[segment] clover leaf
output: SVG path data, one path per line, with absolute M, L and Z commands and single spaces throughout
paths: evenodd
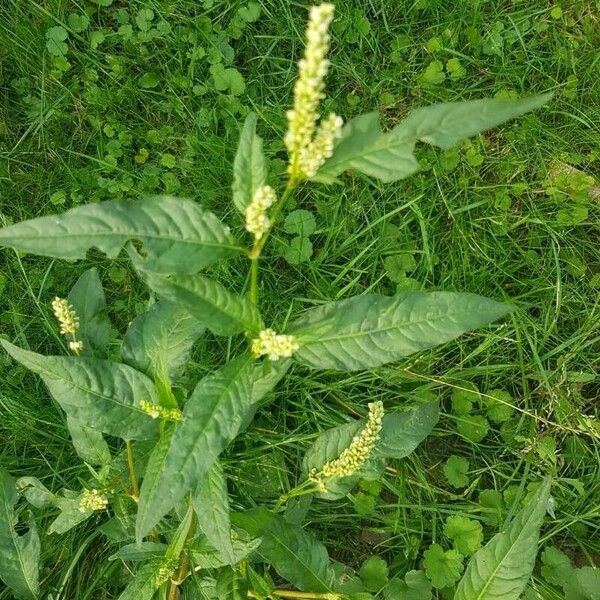
M 482 543 L 483 539 L 483 534 L 482 527 L 480 522 L 460 515 L 452 515 L 446 521 L 444 529 L 444 534 L 453 541 L 453 547 L 464 556 L 469 556 L 475 553 Z
M 453 585 L 460 577 L 463 567 L 463 557 L 458 551 L 453 549 L 445 552 L 439 544 L 433 544 L 428 550 L 424 552 L 424 559 L 423 563 L 425 571 L 433 586 L 437 589 L 441 589 Z
M 432 600 L 432 588 L 431 584 L 423 571 L 412 570 L 405 574 L 404 581 L 397 579 L 392 580 L 384 590 L 384 598 L 387 600 Z
M 388 580 L 389 570 L 386 562 L 380 556 L 372 556 L 367 559 L 363 563 L 359 571 L 359 575 L 366 589 L 375 593 L 385 586 Z
M 448 482 L 452 487 L 459 488 L 465 487 L 468 483 L 468 478 L 466 475 L 469 469 L 469 461 L 463 457 L 452 455 L 447 460 L 443 468 L 444 475 L 445 475 Z
M 487 435 L 489 431 L 489 423 L 485 417 L 477 415 L 462 415 L 457 422 L 457 428 L 459 433 L 464 437 L 474 443 L 481 442 Z

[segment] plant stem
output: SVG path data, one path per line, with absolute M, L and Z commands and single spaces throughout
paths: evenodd
M 252 303 L 256 306 L 259 297 L 258 286 L 259 260 L 263 249 L 267 241 L 274 226 L 278 220 L 287 202 L 298 184 L 298 180 L 290 179 L 281 198 L 276 204 L 274 209 L 271 215 L 269 227 L 260 239 L 256 240 L 248 255 L 251 261 L 250 278 L 250 287 L 249 296 Z
M 179 556 L 179 566 L 175 575 L 170 584 L 167 600 L 178 600 L 179 596 L 179 586 L 184 581 L 188 574 L 189 568 L 189 557 L 184 549 Z M 186 542 L 194 535 L 195 529 L 195 516 L 192 515 L 185 537 Z
M 126 440 L 126 449 L 128 466 L 131 485 L 131 491 L 133 496 L 136 502 L 140 494 L 138 482 L 135 468 L 133 452 L 133 446 L 131 441 Z

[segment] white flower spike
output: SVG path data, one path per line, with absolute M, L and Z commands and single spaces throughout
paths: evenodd
M 289 166 L 288 171 L 292 179 L 300 179 L 313 177 L 325 160 L 332 155 L 335 142 L 341 135 L 342 119 L 333 113 L 323 120 L 317 131 L 318 111 L 320 102 L 325 96 L 325 78 L 330 64 L 326 57 L 330 43 L 329 26 L 333 19 L 334 5 L 327 3 L 311 8 L 309 21 L 306 34 L 306 45 L 304 57 L 299 62 L 299 73 L 294 90 L 294 101 L 293 108 L 287 112 L 288 128 L 284 140 L 289 156 Z

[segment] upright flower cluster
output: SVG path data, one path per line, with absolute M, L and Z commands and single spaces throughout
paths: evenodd
M 73 338 L 69 343 L 70 350 L 77 354 L 83 349 L 83 342 L 76 339 L 77 332 L 79 327 L 79 319 L 73 308 L 66 299 L 55 297 L 52 303 L 52 308 L 60 326 L 60 334 Z
M 142 399 L 139 403 L 140 409 L 154 419 L 160 418 L 165 420 L 174 421 L 182 421 L 182 412 L 177 408 L 168 408 Z
M 79 505 L 79 511 L 82 512 L 102 510 L 108 505 L 108 497 L 96 489 L 84 489 Z
M 320 491 L 327 492 L 327 481 L 352 475 L 363 466 L 370 456 L 379 438 L 384 414 L 384 409 L 381 401 L 368 403 L 369 413 L 366 425 L 358 434 L 354 436 L 350 444 L 340 455 L 337 459 L 328 462 L 318 471 L 314 468 L 308 478 L 317 485 Z
M 270 223 L 267 213 L 267 209 L 277 201 L 276 193 L 270 186 L 266 185 L 256 189 L 251 202 L 247 207 L 245 213 L 246 222 L 245 226 L 247 230 L 254 236 L 255 240 L 259 240 L 269 229 Z
M 325 86 L 324 81 L 330 62 L 325 58 L 329 48 L 330 40 L 328 29 L 333 18 L 334 6 L 329 3 L 311 7 L 309 22 L 306 35 L 307 40 L 304 57 L 299 62 L 299 73 L 294 90 L 294 104 L 292 109 L 287 112 L 288 128 L 284 140 L 289 156 L 289 174 L 294 179 L 313 177 L 324 161 L 332 155 L 335 142 L 341 134 L 342 119 L 333 113 L 323 120 L 317 131 L 318 111 L 319 103 L 325 96 Z
M 257 358 L 263 355 L 267 355 L 270 360 L 276 361 L 282 358 L 287 358 L 292 356 L 293 353 L 300 348 L 293 335 L 277 334 L 271 329 L 265 329 L 260 332 L 258 338 L 253 339 L 251 343 L 251 353 Z

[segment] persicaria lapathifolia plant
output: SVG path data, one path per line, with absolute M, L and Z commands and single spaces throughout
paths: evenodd
M 204 598 L 360 598 L 366 593 L 349 569 L 331 561 L 324 546 L 299 525 L 300 511 L 288 512 L 292 498 L 331 500 L 345 495 L 360 478 L 380 478 L 388 458 L 404 458 L 430 433 L 438 418 L 437 402 L 426 402 L 403 411 L 371 402 L 366 420 L 354 420 L 319 435 L 305 457 L 297 484 L 273 505 L 230 512 L 226 476 L 219 457 L 246 427 L 272 391 L 294 364 L 310 373 L 321 370 L 356 371 L 381 366 L 449 341 L 500 318 L 512 310 L 510 305 L 468 293 L 410 291 L 393 296 L 367 294 L 310 307 L 286 325 L 287 306 L 277 306 L 282 320 L 264 323 L 259 274 L 264 248 L 295 190 L 301 185 L 326 184 L 333 192 L 346 171 L 357 171 L 386 183 L 405 178 L 419 169 L 413 150 L 418 141 L 443 148 L 547 103 L 549 94 L 516 100 L 487 99 L 418 108 L 388 132 L 381 130 L 377 113 L 364 114 L 344 124 L 338 114 L 321 115 L 334 6 L 326 4 L 312 8 L 285 139 L 289 163 L 284 184 L 270 183 L 255 114 L 249 114 L 243 126 L 233 168 L 233 200 L 252 242 L 247 250 L 224 223 L 197 201 L 164 196 L 92 204 L 6 227 L 0 231 L 0 243 L 19 251 L 70 260 L 85 258 L 88 250 L 95 247 L 114 260 L 124 247 L 139 275 L 160 300 L 130 323 L 117 353 L 108 344 L 110 327 L 99 277 L 94 269 L 84 272 L 67 299 L 55 299 L 51 304 L 68 343 L 67 354 L 44 355 L 1 341 L 12 358 L 39 375 L 64 413 L 77 454 L 90 466 L 90 482 L 82 489 L 54 494 L 34 478 L 2 475 L 0 575 L 18 598 L 38 598 L 39 538 L 32 518 L 26 535 L 16 535 L 14 507 L 20 494 L 36 507 L 54 506 L 59 512 L 48 533 L 62 533 L 99 512 L 106 516 L 104 530 L 121 544 L 113 558 L 131 562 L 133 574 L 120 599 L 177 598 L 180 591 L 201 589 Z M 457 599 L 488 598 L 480 590 L 501 585 L 508 546 L 521 552 L 526 569 L 532 566 L 530 546 L 521 549 L 519 533 L 525 528 L 534 545 L 550 487 L 546 483 L 512 527 L 476 554 L 457 593 Z M 188 390 L 181 378 L 194 343 L 207 331 L 231 338 L 231 359 Z M 249 291 L 240 296 L 210 274 L 211 265 L 237 256 L 249 259 Z M 277 584 L 251 567 L 259 560 L 270 564 L 277 575 Z M 103 436 L 125 440 L 123 451 L 113 453 Z M 515 593 L 501 598 L 518 598 L 529 573 L 512 588 Z

